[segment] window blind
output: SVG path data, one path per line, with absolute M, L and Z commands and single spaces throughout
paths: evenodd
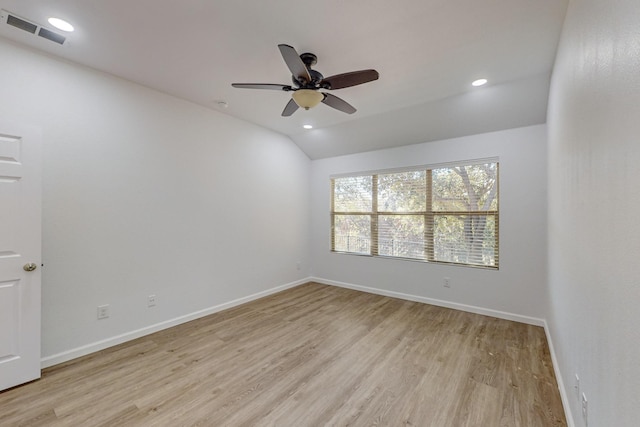
M 398 172 L 383 172 L 364 175 L 331 178 L 331 251 L 338 252 L 476 266 L 498 269 L 499 259 L 498 165 L 497 161 L 467 164 L 448 164 L 442 167 L 423 168 Z

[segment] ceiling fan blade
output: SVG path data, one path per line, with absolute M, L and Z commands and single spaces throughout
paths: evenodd
M 344 88 L 358 85 L 376 80 L 379 78 L 379 73 L 375 70 L 369 69 L 367 70 L 363 70 L 345 73 L 332 76 L 325 78 L 320 82 L 320 86 L 326 89 L 332 90 Z
M 285 107 L 281 115 L 285 117 L 291 116 L 299 107 L 292 97 L 289 101 Z
M 287 66 L 295 78 L 303 82 L 311 82 L 311 77 L 305 65 L 301 60 L 299 55 L 293 47 L 285 44 L 279 44 L 278 47 Z
M 291 91 L 293 87 L 279 84 L 269 84 L 247 83 L 232 83 L 232 86 L 236 88 L 259 89 L 277 90 L 286 91 Z
M 358 111 L 354 107 L 342 99 L 336 96 L 327 93 L 323 93 L 324 98 L 321 102 L 331 107 L 348 114 L 352 114 Z

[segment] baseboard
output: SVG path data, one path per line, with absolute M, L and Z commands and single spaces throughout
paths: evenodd
M 544 328 L 548 344 L 555 375 L 563 406 L 568 427 L 575 427 L 576 425 L 572 413 L 568 397 L 567 392 L 559 366 L 549 328 L 545 319 L 544 324 Z
M 156 332 L 212 314 L 255 300 L 307 283 L 312 280 L 309 278 L 305 278 L 237 299 L 165 321 L 132 331 L 69 350 L 60 353 L 45 357 L 41 359 L 41 368 L 45 368 L 71 360 L 98 351 Z
M 551 335 L 546 320 L 489 309 L 419 296 L 331 280 L 315 277 L 308 277 L 247 296 L 142 328 L 53 355 L 41 358 L 41 367 L 46 368 L 147 335 L 252 301 L 310 282 L 314 282 L 334 286 L 380 295 L 444 307 L 543 327 L 546 335 L 555 375 L 564 409 L 568 427 L 576 427 L 572 414 L 566 390 L 559 367 Z
M 370 287 L 331 280 L 315 277 L 310 278 L 310 280 L 318 283 L 356 290 L 369 293 L 396 298 L 423 303 L 483 315 L 538 326 L 545 326 L 545 321 L 543 319 L 520 315 L 512 313 L 468 305 L 447 301 L 430 298 Z

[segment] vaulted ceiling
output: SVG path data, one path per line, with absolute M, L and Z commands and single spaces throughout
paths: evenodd
M 168 0 L 0 0 L 0 7 L 24 19 L 52 29 L 47 20 L 51 16 L 63 18 L 75 26 L 63 46 L 1 22 L 0 35 L 51 54 L 145 85 L 289 136 L 312 159 L 542 123 L 546 121 L 548 87 L 558 41 L 568 0 L 315 0 L 183 0 L 179 2 Z M 299 53 L 312 52 L 319 58 L 314 68 L 327 76 L 355 70 L 374 68 L 381 74 L 378 81 L 331 92 L 358 108 L 351 116 L 321 104 L 307 111 L 299 110 L 288 119 L 280 115 L 291 94 L 287 92 L 231 88 L 233 82 L 291 84 L 291 76 L 276 45 L 283 43 L 293 46 Z M 488 78 L 489 84 L 476 88 L 469 84 L 477 78 Z M 312 130 L 302 129 L 303 124 L 314 125 Z

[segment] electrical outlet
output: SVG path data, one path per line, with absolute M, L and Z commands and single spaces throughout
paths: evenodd
M 148 307 L 152 307 L 156 306 L 156 295 L 154 294 L 152 294 L 148 296 Z
M 102 305 L 97 307 L 97 318 L 100 319 L 104 319 L 109 317 L 109 306 L 107 303 L 106 305 Z
M 584 427 L 588 427 L 588 404 L 586 396 L 583 392 L 582 394 L 581 405 L 582 410 L 582 414 L 584 422 Z
M 575 374 L 574 390 L 576 398 L 580 401 L 580 380 L 578 374 Z
M 443 286 L 447 288 L 450 288 L 451 286 L 450 280 L 452 280 L 448 277 L 444 277 L 443 282 Z
M 301 264 L 299 260 L 296 264 L 296 269 L 299 270 L 301 269 Z

